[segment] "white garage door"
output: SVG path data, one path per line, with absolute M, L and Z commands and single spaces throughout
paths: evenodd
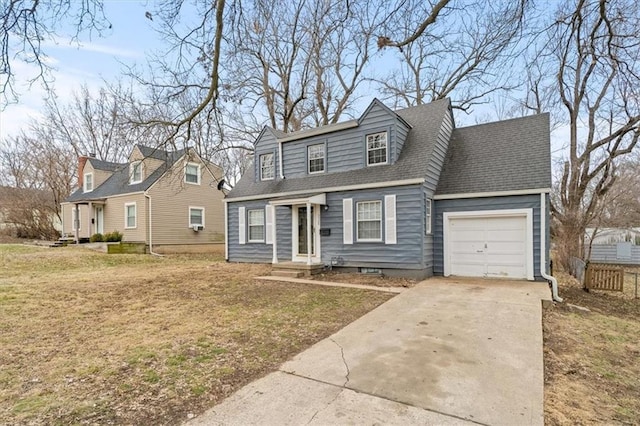
M 447 254 L 449 263 L 449 271 L 450 275 L 516 278 L 527 278 L 527 216 L 488 216 L 486 217 L 449 217 Z

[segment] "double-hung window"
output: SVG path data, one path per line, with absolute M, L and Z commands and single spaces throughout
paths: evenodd
M 142 182 L 143 178 L 142 177 L 142 162 L 140 161 L 135 161 L 130 164 L 130 184 L 134 184 Z
M 200 165 L 196 163 L 187 163 L 185 167 L 185 182 L 187 183 L 199 185 L 200 183 Z
M 314 145 L 307 146 L 308 164 L 308 173 L 310 174 L 324 172 L 325 170 L 325 149 L 324 144 L 318 144 Z
M 198 226 L 204 227 L 204 208 L 200 207 L 189 207 L 189 227 Z
M 84 174 L 83 185 L 83 192 L 89 192 L 93 191 L 93 173 L 86 173 Z
M 358 241 L 382 241 L 382 201 L 364 201 L 357 203 L 357 237 Z
M 275 175 L 274 155 L 272 152 L 267 154 L 263 154 L 259 156 L 260 176 L 260 180 L 270 180 L 274 179 Z
M 125 206 L 125 229 L 131 229 L 136 228 L 137 224 L 136 217 L 136 203 L 126 203 Z
M 387 132 L 378 132 L 380 133 L 371 134 L 366 136 L 367 165 L 387 164 L 387 153 L 388 149 L 387 136 Z
M 249 242 L 265 242 L 265 211 L 262 209 L 256 209 L 254 210 L 248 210 L 248 224 Z

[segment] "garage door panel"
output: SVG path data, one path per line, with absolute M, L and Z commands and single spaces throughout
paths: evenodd
M 448 251 L 450 270 L 450 274 L 464 276 L 486 276 L 520 278 L 527 278 L 526 259 L 527 252 L 526 247 L 526 215 L 514 216 L 455 217 L 449 219 Z

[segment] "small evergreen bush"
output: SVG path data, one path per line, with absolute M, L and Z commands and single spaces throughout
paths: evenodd
M 113 231 L 113 232 L 105 234 L 103 239 L 107 242 L 119 242 L 122 240 L 123 234 L 117 231 Z
M 95 242 L 101 242 L 105 241 L 105 240 L 104 236 L 100 233 L 94 233 L 90 238 L 90 242 L 94 243 Z

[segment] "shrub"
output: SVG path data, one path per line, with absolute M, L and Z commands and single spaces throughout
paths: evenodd
M 117 231 L 113 231 L 113 232 L 105 234 L 103 239 L 107 242 L 119 242 L 122 240 L 123 234 Z
M 104 236 L 100 233 L 94 233 L 90 238 L 90 242 L 94 243 L 95 242 L 102 242 L 105 240 Z

